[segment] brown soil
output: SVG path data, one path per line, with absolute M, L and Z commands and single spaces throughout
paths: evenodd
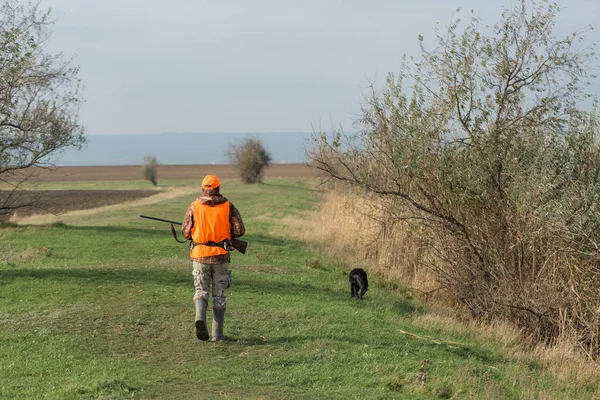
M 142 166 L 94 166 L 72 167 L 59 167 L 50 170 L 42 169 L 37 171 L 38 181 L 43 182 L 72 181 L 95 181 L 126 180 L 143 180 Z M 159 184 L 163 180 L 194 179 L 201 180 L 205 175 L 214 174 L 223 179 L 236 177 L 236 170 L 231 165 L 160 165 L 157 172 Z M 312 168 L 302 164 L 275 164 L 265 170 L 265 178 L 285 177 L 289 178 L 310 177 L 314 173 Z
M 20 198 L 18 199 L 20 204 L 33 204 L 30 206 L 24 207 L 14 210 L 14 214 L 21 216 L 27 216 L 35 214 L 60 214 L 68 211 L 97 208 L 97 207 L 125 202 L 139 199 L 151 196 L 161 192 L 145 190 L 46 190 L 44 191 L 28 191 L 19 193 Z M 2 204 L 10 192 L 6 191 L 0 191 L 0 204 Z

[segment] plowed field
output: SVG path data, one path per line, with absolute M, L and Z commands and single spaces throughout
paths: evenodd
M 139 199 L 161 193 L 153 190 L 56 190 L 24 191 L 17 194 L 0 190 L 0 220 L 5 220 L 14 215 L 21 217 L 36 214 L 60 214 L 68 211 L 95 208 L 106 205 L 116 204 Z M 41 182 L 106 181 L 129 180 L 143 180 L 142 167 L 138 166 L 96 166 L 74 167 L 59 167 L 50 170 L 42 169 L 36 171 L 36 181 Z M 214 174 L 223 179 L 237 177 L 234 168 L 228 165 L 163 165 L 158 167 L 158 181 L 165 180 L 196 179 L 200 182 L 205 175 Z M 265 178 L 274 178 L 279 177 L 290 178 L 311 177 L 313 169 L 301 164 L 283 164 L 270 166 L 265 173 Z M 7 214 L 2 212 L 2 205 L 6 203 L 8 196 L 13 196 L 9 203 L 16 204 L 32 204 L 25 207 L 21 207 Z
M 20 216 L 27 216 L 35 214 L 60 214 L 68 211 L 95 208 L 106 205 L 116 204 L 139 199 L 151 196 L 161 192 L 146 190 L 46 190 L 42 191 L 25 191 L 11 195 L 19 197 L 13 200 L 13 204 L 32 204 L 29 206 L 21 207 L 10 213 Z M 7 197 L 12 192 L 4 191 L 0 191 L 0 204 L 3 204 Z

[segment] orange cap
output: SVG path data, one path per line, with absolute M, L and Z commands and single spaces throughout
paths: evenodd
M 202 185 L 202 189 L 211 190 L 219 187 L 220 186 L 220 182 L 216 175 L 207 175 L 203 180 Z

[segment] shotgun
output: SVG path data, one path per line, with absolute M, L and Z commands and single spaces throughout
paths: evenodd
M 234 249 L 245 255 L 248 244 L 247 242 L 236 238 L 234 238 L 224 242 L 224 249 L 228 250 Z M 153 217 L 150 216 L 140 215 L 140 217 L 152 220 L 168 223 L 170 224 L 171 231 L 176 241 L 180 243 L 186 243 L 186 241 L 179 240 L 175 230 L 174 225 L 182 225 L 182 223 L 174 221 Z M 211 245 L 216 245 L 216 243 L 211 243 Z

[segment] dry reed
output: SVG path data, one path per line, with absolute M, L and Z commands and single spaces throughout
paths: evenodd
M 598 365 L 586 354 L 568 323 L 563 326 L 557 339 L 549 343 L 540 343 L 529 333 L 509 321 L 502 319 L 481 320 L 464 318 L 467 313 L 455 299 L 448 295 L 440 284 L 436 269 L 426 267 L 438 262 L 436 254 L 424 245 L 422 228 L 410 221 L 397 220 L 392 223 L 382 215 L 388 208 L 378 200 L 336 191 L 325 192 L 322 208 L 307 219 L 284 221 L 289 225 L 296 226 L 294 235 L 302 239 L 319 243 L 327 243 L 326 250 L 333 256 L 350 264 L 362 265 L 372 274 L 386 281 L 397 283 L 407 288 L 433 306 L 430 312 L 415 317 L 414 323 L 423 327 L 467 336 L 472 335 L 482 340 L 494 342 L 503 348 L 506 354 L 517 359 L 536 359 L 549 371 L 558 378 L 567 381 L 586 383 L 593 382 L 600 376 Z

